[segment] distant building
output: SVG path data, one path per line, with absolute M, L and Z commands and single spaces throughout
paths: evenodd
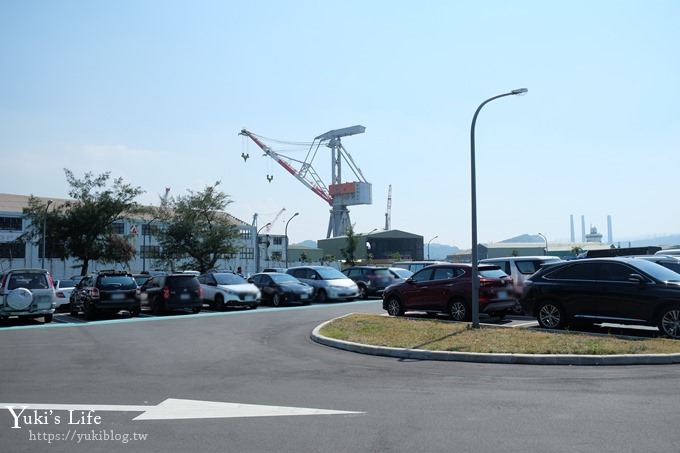
M 362 234 L 355 234 L 357 241 L 354 255 L 357 259 L 381 262 L 398 259 L 403 260 L 423 260 L 424 245 L 423 236 L 398 230 L 387 230 Z M 318 247 L 322 249 L 325 256 L 334 256 L 338 261 L 343 258 L 342 250 L 348 246 L 348 236 L 340 236 L 332 238 L 318 240 Z

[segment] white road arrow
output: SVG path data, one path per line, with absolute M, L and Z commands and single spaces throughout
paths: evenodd
M 17 412 L 23 408 L 27 410 L 45 410 L 111 412 L 143 412 L 132 420 L 158 420 L 220 418 L 264 417 L 281 416 L 308 415 L 324 415 L 361 414 L 364 412 L 326 410 L 322 409 L 289 407 L 243 404 L 235 403 L 177 399 L 169 398 L 155 406 L 133 405 L 101 405 L 67 404 L 10 403 L 0 403 L 0 408 L 13 409 Z

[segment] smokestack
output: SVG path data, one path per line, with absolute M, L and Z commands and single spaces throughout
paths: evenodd
M 585 217 L 583 214 L 581 217 L 581 223 L 582 237 L 581 242 L 586 242 L 586 232 L 585 221 Z
M 570 239 L 571 243 L 575 243 L 575 238 L 574 221 L 574 217 L 572 213 L 570 216 Z
M 607 227 L 608 239 L 608 243 L 612 244 L 613 243 L 612 224 L 612 220 L 611 215 L 608 215 L 607 218 Z

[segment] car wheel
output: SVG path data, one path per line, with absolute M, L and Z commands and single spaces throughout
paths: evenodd
M 537 314 L 537 320 L 540 327 L 547 329 L 558 329 L 565 325 L 566 317 L 563 309 L 559 304 L 551 302 L 544 302 L 539 304 L 536 312 Z
M 159 315 L 163 314 L 164 311 L 163 302 L 157 299 L 155 299 L 152 303 L 152 313 L 155 315 Z
M 359 292 L 358 293 L 358 298 L 363 299 L 368 299 L 368 294 L 367 289 L 365 285 L 358 285 Z
M 220 294 L 216 294 L 211 308 L 214 310 L 219 311 L 223 309 L 224 307 L 224 299 L 222 295 Z
M 272 296 L 272 305 L 276 307 L 278 307 L 282 305 L 282 298 L 280 294 L 276 293 L 275 292 Z
M 391 316 L 404 316 L 404 309 L 401 303 L 397 297 L 391 297 L 387 300 L 386 309 L 387 313 Z
M 466 303 L 463 299 L 458 298 L 451 301 L 449 307 L 449 314 L 450 318 L 454 321 L 471 321 L 471 314 Z
M 326 290 L 320 289 L 317 292 L 316 297 L 316 301 L 322 303 L 326 302 L 327 300 L 327 295 L 325 291 Z
M 131 317 L 138 317 L 140 314 L 140 308 L 133 308 L 133 309 L 129 311 Z
M 88 320 L 92 320 L 96 318 L 96 308 L 90 304 L 91 303 L 86 302 L 83 307 L 84 314 L 86 319 Z
M 680 305 L 671 305 L 663 309 L 659 315 L 658 326 L 659 331 L 665 336 L 675 339 L 680 339 Z
M 46 314 L 48 315 L 44 315 L 44 323 L 51 323 L 53 320 L 53 315 L 51 314 Z
M 76 316 L 80 313 L 79 312 L 75 307 L 73 303 L 70 303 L 69 312 L 71 316 Z
M 192 308 L 192 312 L 195 313 L 200 313 L 200 312 L 202 308 L 203 307 L 197 306 L 193 307 Z

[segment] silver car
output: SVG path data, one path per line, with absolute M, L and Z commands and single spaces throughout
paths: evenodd
M 0 286 L 0 318 L 5 319 L 10 317 L 31 318 L 43 318 L 45 323 L 51 323 L 56 308 L 57 300 L 53 281 L 48 271 L 43 269 L 12 269 L 3 274 Z
M 359 294 L 359 289 L 356 283 L 338 270 L 329 266 L 300 266 L 287 269 L 287 273 L 294 276 L 299 280 L 315 288 L 315 300 L 318 302 L 325 302 L 329 300 L 352 300 L 358 298 Z

